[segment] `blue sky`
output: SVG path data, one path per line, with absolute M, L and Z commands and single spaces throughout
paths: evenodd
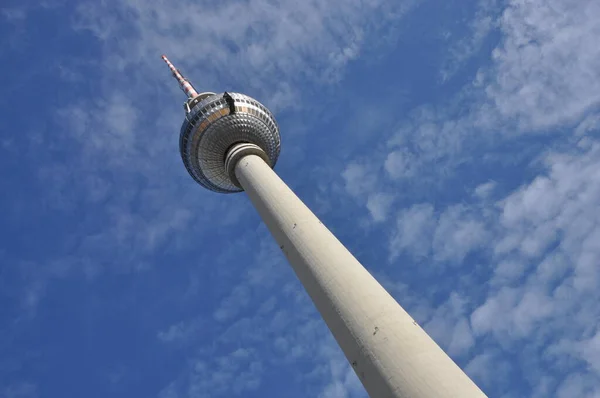
M 222 196 L 204 190 L 187 175 L 178 154 L 178 132 L 183 116 L 183 96 L 159 56 L 165 53 L 200 90 L 244 92 L 272 108 L 282 131 L 282 152 L 276 171 L 490 397 L 600 397 L 600 46 L 600 3 L 594 0 L 329 0 L 253 0 L 201 1 L 129 0 L 24 2 L 5 0 L 0 7 L 0 113 L 0 398 L 73 397 L 307 397 L 344 398 L 365 397 L 365 393 L 280 252 L 244 194 Z

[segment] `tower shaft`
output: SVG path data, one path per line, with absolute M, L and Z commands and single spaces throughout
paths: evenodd
M 445 397 L 468 398 L 481 398 L 486 396 L 425 332 L 274 172 L 261 157 L 250 154 L 242 157 L 233 167 L 235 176 L 247 194 L 287 258 L 367 391 L 372 398 L 438 398 Z

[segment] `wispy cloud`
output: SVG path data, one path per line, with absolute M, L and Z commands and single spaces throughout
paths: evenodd
M 453 77 L 464 64 L 479 51 L 491 32 L 498 27 L 498 17 L 502 9 L 498 0 L 479 0 L 476 9 L 475 14 L 467 26 L 467 34 L 459 39 L 449 35 L 450 45 L 448 50 L 449 54 L 444 62 L 440 74 L 443 82 Z
M 86 3 L 80 6 L 79 28 L 88 30 L 106 44 L 106 67 L 121 70 L 129 65 L 140 67 L 155 59 L 160 53 L 167 52 L 195 70 L 201 70 L 204 77 L 203 84 L 210 88 L 219 78 L 238 85 L 242 82 L 254 91 L 268 93 L 271 99 L 277 98 L 278 102 L 269 101 L 269 105 L 276 108 L 294 105 L 293 95 L 299 95 L 298 82 L 335 82 L 339 80 L 347 63 L 356 58 L 364 49 L 366 43 L 375 35 L 382 33 L 415 3 L 411 0 L 393 3 L 377 0 L 365 2 L 353 0 L 343 2 L 343 6 L 337 2 L 254 1 L 250 3 L 237 1 L 208 6 L 205 2 L 195 3 L 167 4 L 160 0 L 144 1 L 130 0 L 126 2 Z
M 503 34 L 502 44 L 493 52 L 493 67 L 488 75 L 490 84 L 486 89 L 486 94 L 503 117 L 514 118 L 521 129 L 544 130 L 571 123 L 597 107 L 600 101 L 600 72 L 597 66 L 600 59 L 600 51 L 594 40 L 600 32 L 597 22 L 600 15 L 600 5 L 594 1 L 528 1 L 514 0 L 509 3 L 500 20 L 500 28 Z
M 399 253 L 406 251 L 417 257 L 429 256 L 433 252 L 433 259 L 443 263 L 448 262 L 461 263 L 469 252 L 477 249 L 487 241 L 487 233 L 485 224 L 480 220 L 472 216 L 463 206 L 451 206 L 439 215 L 435 214 L 432 206 L 427 204 L 414 205 L 409 209 L 401 212 L 398 216 L 397 227 L 390 242 L 390 258 L 394 259 Z
M 394 200 L 394 196 L 390 194 L 380 193 L 374 193 L 369 195 L 366 206 L 369 211 L 371 216 L 374 221 L 379 222 L 384 221 L 387 217 Z

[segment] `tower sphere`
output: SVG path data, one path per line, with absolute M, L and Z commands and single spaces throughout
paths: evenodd
M 278 125 L 270 111 L 258 101 L 243 94 L 226 92 L 221 94 L 209 93 L 202 93 L 186 102 L 186 117 L 181 128 L 180 139 L 180 152 L 184 165 L 191 176 L 200 184 L 206 188 L 216 192 L 225 193 L 230 193 L 242 191 L 238 183 L 231 178 L 225 167 L 225 161 L 229 150 L 237 144 L 254 144 L 264 152 L 263 158 L 272 168 L 276 164 L 280 151 L 280 137 Z

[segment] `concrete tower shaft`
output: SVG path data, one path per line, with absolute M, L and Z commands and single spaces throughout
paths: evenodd
M 372 276 L 259 156 L 249 154 L 241 157 L 234 167 L 235 175 L 269 229 L 328 326 L 371 398 L 481 398 L 486 396 Z
M 252 98 L 236 93 L 204 93 L 188 99 L 186 103 L 186 118 L 183 123 L 180 136 L 180 151 L 185 166 L 192 177 L 203 186 L 213 191 L 226 193 L 242 191 L 246 192 L 296 273 L 367 391 L 372 398 L 481 398 L 486 396 L 453 361 L 440 348 L 272 170 L 280 153 L 280 136 L 276 121 L 267 108 Z

